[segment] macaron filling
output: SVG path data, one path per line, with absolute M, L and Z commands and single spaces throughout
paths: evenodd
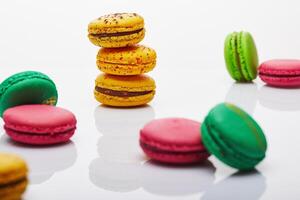
M 159 149 L 157 147 L 153 146 L 150 145 L 145 142 L 140 140 L 140 143 L 141 147 L 155 153 L 171 154 L 174 155 L 189 155 L 193 154 L 202 155 L 207 155 L 208 157 L 208 152 L 205 150 L 194 150 L 185 152 L 179 151 L 171 151 Z
M 135 92 L 127 91 L 118 91 L 109 89 L 96 86 L 95 89 L 97 92 L 107 95 L 121 97 L 131 97 L 140 96 L 152 93 L 153 91 L 154 90 L 148 91 L 133 91 Z
M 0 190 L 2 188 L 9 187 L 13 187 L 20 184 L 24 182 L 27 182 L 27 178 L 26 177 L 22 177 L 24 178 L 21 178 L 17 180 L 15 180 L 11 182 L 5 184 L 1 184 L 0 186 Z
M 271 74 L 263 72 L 259 72 L 259 75 L 264 76 L 271 77 L 275 77 L 276 79 L 276 77 L 280 78 L 284 77 L 282 78 L 295 77 L 300 77 L 300 74 Z
M 7 131 L 11 131 L 18 134 L 19 135 L 35 135 L 33 136 L 40 135 L 49 135 L 47 136 L 59 135 L 70 134 L 68 133 L 72 132 L 76 130 L 76 127 L 71 128 L 60 132 L 48 132 L 40 133 L 25 131 L 16 130 L 11 128 L 9 128 L 6 126 L 4 126 L 4 129 Z
M 140 28 L 142 29 L 139 29 L 131 31 L 118 32 L 112 33 L 106 33 L 92 34 L 89 35 L 100 38 L 107 37 L 112 37 L 123 36 L 135 34 L 140 32 L 143 31 L 144 28 Z

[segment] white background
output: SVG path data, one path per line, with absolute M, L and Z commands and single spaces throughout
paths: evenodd
M 30 168 L 30 185 L 25 196 L 24 200 L 83 199 L 236 199 L 300 199 L 299 185 L 299 145 L 300 89 L 286 90 L 266 87 L 258 78 L 253 84 L 237 84 L 232 81 L 225 70 L 223 55 L 223 43 L 226 35 L 233 31 L 246 30 L 252 33 L 257 45 L 260 61 L 275 58 L 300 58 L 300 22 L 299 1 L 236 1 L 231 0 L 223 1 L 127 1 L 111 0 L 69 1 L 53 0 L 49 1 L 19 0 L 4 1 L 0 2 L 0 81 L 17 72 L 28 70 L 37 70 L 47 74 L 56 82 L 59 93 L 58 106 L 68 108 L 76 114 L 78 121 L 78 128 L 70 144 L 51 147 L 35 148 L 14 144 L 5 136 L 4 131 L 0 130 L 0 150 L 18 153 L 27 160 Z M 250 174 L 240 174 L 211 157 L 205 165 L 186 167 L 174 167 L 158 165 L 147 160 L 138 147 L 138 130 L 151 119 L 166 117 L 185 117 L 201 121 L 212 106 L 223 101 L 236 103 L 253 115 L 265 131 L 269 144 L 266 159 L 257 167 L 257 171 Z M 157 96 L 147 107 L 132 109 L 114 109 L 101 106 L 93 99 L 94 78 L 100 73 L 95 64 L 96 55 L 99 48 L 91 44 L 87 37 L 87 26 L 90 21 L 102 15 L 116 12 L 137 12 L 144 17 L 146 25 L 146 36 L 142 43 L 154 48 L 158 53 L 157 67 L 150 74 L 157 82 Z

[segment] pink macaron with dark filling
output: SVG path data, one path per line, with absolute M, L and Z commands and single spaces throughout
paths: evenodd
M 140 145 L 143 150 L 147 156 L 154 160 L 166 163 L 181 164 L 187 164 L 199 162 L 203 161 L 207 159 L 209 155 L 202 143 L 200 129 L 200 123 L 196 121 L 183 118 L 166 118 L 164 119 L 160 119 L 154 120 L 145 125 L 140 132 Z
M 300 87 L 300 60 L 284 59 L 280 60 L 270 60 L 265 62 L 260 65 L 258 69 L 259 71 L 259 76 L 261 80 L 268 84 L 268 85 L 276 87 L 288 87 L 286 88 Z
M 34 105 L 26 105 L 18 106 L 10 108 L 5 111 L 3 117 L 4 123 L 4 128 L 6 132 L 10 137 L 14 141 L 27 144 L 38 145 L 47 145 L 60 143 L 67 142 L 73 135 L 75 131 L 76 127 L 76 119 L 73 113 L 65 109 L 58 107 L 47 105 L 42 105 L 36 104 Z

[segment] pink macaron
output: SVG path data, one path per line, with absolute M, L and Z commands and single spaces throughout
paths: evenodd
M 37 145 L 47 145 L 60 143 L 67 142 L 73 135 L 75 131 L 76 127 L 76 119 L 73 113 L 65 109 L 58 107 L 47 105 L 41 105 L 38 104 L 34 105 L 26 105 L 18 106 L 10 108 L 5 111 L 3 117 L 4 123 L 4 128 L 11 139 L 17 142 L 28 144 Z
M 276 87 L 285 87 L 289 88 L 296 87 L 300 87 L 300 60 L 291 60 L 285 59 L 287 60 L 270 60 L 263 63 L 259 66 L 259 76 L 261 80 L 268 84 L 268 85 Z
M 187 164 L 194 163 L 206 160 L 209 155 L 202 143 L 200 129 L 200 123 L 196 121 L 191 120 L 182 118 L 166 118 L 164 119 L 160 119 L 154 120 L 145 125 L 140 132 L 140 145 L 143 150 L 147 156 L 154 160 L 166 163 L 181 164 Z

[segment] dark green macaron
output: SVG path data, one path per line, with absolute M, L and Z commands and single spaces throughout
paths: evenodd
M 242 31 L 240 32 L 235 32 L 231 33 L 227 36 L 225 40 L 224 51 L 224 56 L 226 64 L 227 69 L 231 77 L 235 80 L 239 82 L 249 82 L 253 80 L 257 77 L 258 57 L 255 43 L 253 38 L 250 33 Z
M 253 118 L 244 111 L 233 104 L 225 103 L 221 103 L 210 110 L 201 127 L 203 142 L 208 151 L 229 166 L 242 170 L 252 170 L 258 163 L 264 159 L 267 146 L 267 142 L 263 131 Z
M 48 76 L 42 73 L 33 71 L 27 71 L 15 74 L 9 77 L 2 82 L 0 86 L 0 116 L 2 117 L 4 111 L 9 108 L 19 105 L 30 104 L 41 104 L 56 105 L 58 96 L 55 84 Z

